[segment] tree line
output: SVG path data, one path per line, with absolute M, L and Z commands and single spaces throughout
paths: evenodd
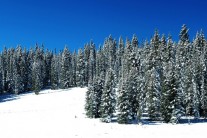
M 191 42 L 189 38 L 188 29 L 186 25 L 183 25 L 180 32 L 178 42 L 173 41 L 170 35 L 166 38 L 165 34 L 160 37 L 158 31 L 155 31 L 154 35 L 151 39 L 150 42 L 146 41 L 140 45 L 137 38 L 134 34 L 132 40 L 126 39 L 125 44 L 121 36 L 117 44 L 115 40 L 110 36 L 105 40 L 103 47 L 96 51 L 96 65 L 95 76 L 90 76 L 88 90 L 86 96 L 86 102 L 85 106 L 86 114 L 89 118 L 100 118 L 104 122 L 109 122 L 113 121 L 113 118 L 117 118 L 117 122 L 123 124 L 131 123 L 135 120 L 142 123 L 144 115 L 146 116 L 152 121 L 161 121 L 175 123 L 179 123 L 181 117 L 194 117 L 195 119 L 206 118 L 207 112 L 207 72 L 206 68 L 207 64 L 207 44 L 202 30 L 196 34 L 195 39 Z
M 100 118 L 104 122 L 111 122 L 114 116 L 117 116 L 117 123 L 132 123 L 134 119 L 142 123 L 142 117 L 147 114 L 150 120 L 161 120 L 167 122 L 178 123 L 182 116 L 192 116 L 196 118 L 206 117 L 207 113 L 207 72 L 206 68 L 207 64 L 207 44 L 203 31 L 197 33 L 194 40 L 190 41 L 187 26 L 183 25 L 180 32 L 178 42 L 173 41 L 171 36 L 159 35 L 158 31 L 155 31 L 154 35 L 148 43 L 147 39 L 144 43 L 139 43 L 138 38 L 134 34 L 131 40 L 127 38 L 125 42 L 121 36 L 117 42 L 111 35 L 105 39 L 104 44 L 97 48 L 92 40 L 76 52 L 72 52 L 66 47 L 60 52 L 45 50 L 43 46 L 36 45 L 35 48 L 28 49 L 23 49 L 20 45 L 16 48 L 4 49 L 0 54 L 0 94 L 10 93 L 19 94 L 28 91 L 33 91 L 38 95 L 40 90 L 45 88 L 58 89 L 66 89 L 72 87 L 88 87 L 85 105 L 86 115 L 91 118 Z

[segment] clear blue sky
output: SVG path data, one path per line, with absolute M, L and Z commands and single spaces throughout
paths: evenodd
M 167 36 L 170 32 L 174 40 L 178 40 L 178 35 L 182 24 L 186 24 L 190 29 L 191 40 L 193 36 L 195 36 L 196 32 L 202 28 L 205 34 L 207 31 L 207 0 L 47 0 L 0 0 L 0 51 L 3 46 L 10 47 L 15 47 L 19 44 L 28 48 L 35 45 L 35 43 L 44 44 L 46 48 L 53 50 L 55 48 L 59 50 L 64 48 L 65 44 L 67 44 L 71 50 L 78 49 L 91 40 L 92 38 L 96 45 L 103 44 L 104 39 L 110 34 L 117 39 L 121 34 L 125 39 L 127 35 L 130 39 L 134 33 L 138 36 L 139 41 L 143 41 L 145 39 L 150 39 L 156 28 L 158 29 L 160 34 L 165 33 Z

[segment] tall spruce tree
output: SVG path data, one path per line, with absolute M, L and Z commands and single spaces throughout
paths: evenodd
M 77 65 L 76 76 L 77 86 L 82 87 L 83 87 L 85 83 L 84 82 L 85 69 L 84 62 L 84 55 L 82 49 L 80 49 L 78 50 L 77 61 Z
M 43 87 L 43 75 L 42 77 L 43 71 L 42 73 L 43 69 L 42 71 L 43 62 L 42 64 L 43 60 L 43 56 L 40 48 L 37 45 L 34 58 L 34 60 L 32 74 L 33 78 L 32 76 L 33 84 L 33 89 L 35 93 L 36 94 L 38 95 L 40 91 Z
M 161 94 L 160 81 L 160 77 L 158 72 L 153 66 L 152 69 L 148 72 L 147 76 L 148 81 L 147 82 L 148 84 L 146 90 L 147 88 L 146 98 L 147 102 L 148 114 L 150 119 L 153 120 L 160 120 L 161 112 L 160 113 L 161 99 Z
M 71 85 L 71 80 L 72 78 L 71 79 L 72 76 L 70 68 L 71 70 L 71 58 L 70 53 L 67 47 L 65 47 L 63 52 L 61 56 L 61 66 L 60 81 L 60 88 L 65 89 L 70 87 Z
M 128 87 L 131 80 L 128 78 L 122 78 L 121 82 L 120 83 L 122 84 L 119 84 L 118 97 L 118 117 L 117 119 L 118 123 L 123 124 L 127 124 L 132 122 L 133 118 L 132 110 L 132 106 L 130 100 L 132 100 L 131 98 L 130 91 L 127 89 L 130 87 Z
M 59 87 L 59 83 L 58 68 L 58 59 L 56 53 L 55 53 L 52 58 L 51 65 L 51 89 L 58 89 Z
M 114 75 L 114 71 L 111 69 L 110 68 L 107 72 L 105 81 L 105 85 L 104 85 L 101 103 L 101 117 L 103 122 L 111 122 L 112 116 L 113 118 L 113 113 L 115 112 L 116 102 L 115 88 L 114 87 L 115 85 L 114 80 L 115 82 Z

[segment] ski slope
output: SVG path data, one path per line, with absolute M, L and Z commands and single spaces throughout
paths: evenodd
M 17 96 L 13 99 L 3 99 L 7 102 L 0 102 L 0 137 L 3 138 L 117 138 L 136 138 L 140 137 L 147 138 L 145 137 L 162 138 L 186 138 L 184 137 L 193 138 L 206 137 L 207 123 L 198 123 L 189 125 L 187 124 L 180 124 L 176 125 L 168 124 L 162 124 L 134 125 L 136 124 L 128 125 L 122 125 L 115 123 L 109 123 L 109 124 L 100 122 L 99 119 L 90 119 L 86 118 L 84 112 L 84 108 L 85 96 L 86 88 L 74 88 L 66 90 L 45 90 L 40 92 L 40 95 L 36 95 L 32 93 Z

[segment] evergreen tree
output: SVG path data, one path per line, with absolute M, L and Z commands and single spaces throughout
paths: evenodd
M 128 86 L 130 82 L 129 78 L 126 79 L 122 78 L 123 80 L 122 79 L 121 83 L 119 87 L 118 94 L 119 92 L 118 99 L 118 117 L 117 119 L 118 123 L 122 124 L 126 124 L 131 123 L 131 122 L 133 119 L 132 110 L 132 106 L 130 101 L 131 99 L 130 91 L 128 91 Z
M 43 62 L 42 64 L 43 60 L 42 53 L 40 48 L 38 47 L 36 47 L 36 48 L 33 66 L 33 72 L 32 70 L 33 76 L 32 74 L 33 78 L 33 89 L 35 93 L 36 94 L 38 95 L 40 91 L 43 87 L 43 74 L 42 76 L 43 72 L 42 73 L 43 69 L 42 71 Z
M 71 78 L 72 76 L 70 68 L 71 70 L 71 58 L 70 53 L 67 47 L 65 47 L 63 53 L 62 52 L 61 63 L 61 67 L 60 82 L 60 87 L 63 89 L 69 88 L 71 86 L 71 82 L 72 78 Z
M 113 113 L 115 112 L 116 100 L 116 98 L 114 86 L 115 86 L 114 81 L 114 72 L 110 69 L 109 69 L 106 75 L 105 84 L 103 90 L 101 105 L 101 117 L 103 122 L 111 122 L 112 116 L 113 118 Z
M 77 82 L 77 86 L 82 87 L 83 87 L 85 83 L 84 82 L 84 77 L 85 71 L 84 73 L 85 69 L 84 62 L 84 57 L 82 49 L 80 49 L 78 50 L 77 63 L 76 78 Z
M 28 77 L 27 86 L 27 90 L 32 90 L 33 86 L 33 69 L 34 57 L 35 53 L 34 53 L 33 49 L 30 49 L 28 53 L 28 56 L 25 58 L 27 58 L 26 62 L 27 61 L 26 65 L 28 70 Z
M 14 79 L 14 90 L 15 94 L 19 94 L 19 93 L 23 92 L 24 88 L 23 79 L 24 76 L 21 74 L 24 74 L 20 71 L 23 70 L 24 70 L 25 65 L 24 67 L 23 62 L 21 59 L 22 59 L 22 50 L 20 46 L 18 46 L 16 50 L 16 51 L 13 63 L 14 71 L 14 75 L 13 73 Z
M 96 75 L 96 69 L 95 71 L 96 67 L 96 58 L 95 49 L 95 45 L 92 40 L 90 43 L 90 49 L 89 64 L 89 78 L 91 78 L 93 80 Z
M 160 102 L 161 98 L 161 94 L 160 81 L 160 77 L 156 69 L 154 67 L 148 72 L 147 76 L 148 82 L 147 80 L 148 85 L 147 83 L 147 89 L 146 87 L 147 91 L 146 96 L 147 103 L 146 104 L 148 105 L 146 105 L 148 109 L 148 114 L 151 120 L 159 120 L 161 115 L 160 111 L 161 101 Z
M 58 59 L 56 54 L 54 54 L 53 58 L 52 56 L 51 69 L 51 89 L 58 89 L 59 87 L 59 83 L 58 79 L 59 81 L 58 72 Z
M 45 72 L 45 76 L 43 82 L 44 82 L 43 86 L 44 84 L 44 87 L 50 86 L 51 84 L 51 70 L 52 56 L 53 56 L 52 53 L 53 52 L 51 52 L 47 49 L 44 55 L 44 60 Z
M 117 83 L 119 79 L 120 78 L 122 77 L 122 63 L 124 52 L 124 42 L 121 36 L 119 39 L 118 48 L 116 54 L 117 58 L 116 59 L 116 68 L 115 68 L 117 79 Z
M 88 89 L 86 93 L 85 107 L 86 115 L 87 117 L 92 118 L 96 116 L 93 114 L 96 114 L 92 111 L 94 111 L 93 108 L 93 100 L 94 86 L 93 82 L 90 81 L 88 87 Z
M 84 73 L 85 71 L 84 80 L 85 86 L 88 86 L 89 80 L 89 66 L 90 52 L 90 47 L 87 43 L 84 48 L 84 56 L 85 66 L 84 64 L 85 68 L 85 70 Z
M 72 56 L 72 60 L 71 63 L 72 61 L 71 66 L 71 68 L 72 72 L 71 70 L 72 75 L 71 86 L 76 87 L 77 86 L 76 82 L 77 82 L 76 78 L 77 80 L 76 76 L 77 64 L 77 55 L 75 50 Z
M 14 81 L 13 77 L 14 79 L 13 73 L 14 75 L 14 70 L 13 63 L 15 54 L 15 50 L 16 49 L 12 48 L 8 50 L 8 58 L 7 63 L 8 67 L 7 70 L 7 74 L 6 79 L 8 83 L 8 91 L 10 92 L 14 92 Z
M 180 39 L 179 44 L 182 45 L 187 46 L 190 41 L 189 38 L 188 30 L 189 32 L 189 30 L 185 24 L 183 24 L 182 28 L 179 35 Z
M 137 119 L 139 123 L 142 123 L 142 117 L 143 115 L 146 102 L 146 98 L 145 83 L 145 79 L 143 70 L 143 66 L 142 63 L 139 71 L 139 74 L 137 78 L 137 94 L 136 98 L 138 99 L 136 99 L 138 103 L 138 105 L 136 111 L 137 109 Z

